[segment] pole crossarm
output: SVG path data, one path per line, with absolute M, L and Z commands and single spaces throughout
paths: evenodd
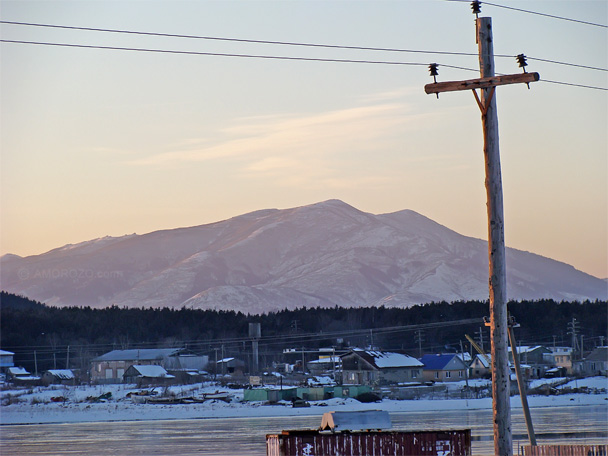
M 527 83 L 539 81 L 540 77 L 539 73 L 534 72 L 532 73 L 523 73 L 507 75 L 487 77 L 461 81 L 450 81 L 427 84 L 424 88 L 427 94 L 467 90 L 484 89 L 491 88 L 502 85 L 521 83 Z

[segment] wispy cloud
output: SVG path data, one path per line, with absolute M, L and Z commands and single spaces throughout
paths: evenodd
M 374 176 L 372 169 L 382 154 L 395 154 L 407 147 L 407 132 L 429 122 L 430 115 L 411 113 L 407 104 L 386 100 L 394 96 L 378 95 L 377 102 L 351 108 L 303 115 L 290 114 L 241 118 L 217 133 L 218 137 L 215 141 L 205 138 L 193 138 L 182 141 L 170 151 L 131 161 L 132 165 L 151 167 L 177 167 L 214 161 L 229 163 L 233 173 L 241 179 L 271 179 L 276 185 L 293 187 L 303 185 L 333 188 L 343 188 L 361 185 L 381 185 L 396 177 L 385 167 Z M 400 155 L 398 160 L 407 161 L 407 157 Z
M 277 162 L 276 157 L 282 157 L 284 163 L 287 155 L 294 164 L 297 157 L 316 155 L 342 149 L 346 146 L 372 140 L 385 134 L 401 120 L 403 106 L 399 104 L 383 104 L 375 106 L 359 107 L 300 116 L 288 115 L 255 117 L 245 118 L 221 131 L 225 139 L 201 145 L 201 140 L 184 140 L 174 150 L 131 161 L 133 165 L 161 165 L 198 162 L 219 159 L 240 159 L 249 162 L 247 168 L 252 170 L 265 168 L 261 165 L 253 165 L 257 162 Z

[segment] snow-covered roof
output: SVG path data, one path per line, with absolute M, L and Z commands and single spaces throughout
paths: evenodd
M 539 349 L 543 349 L 547 351 L 550 351 L 545 347 L 541 346 L 537 345 L 538 346 L 520 346 L 516 347 L 517 353 L 521 353 L 519 354 L 525 353 L 532 352 Z M 511 352 L 511 348 L 512 347 L 508 346 L 508 352 Z
M 334 363 L 338 364 L 341 363 L 341 358 L 337 356 L 333 357 L 328 357 L 322 358 L 315 360 L 313 360 L 306 363 L 309 364 L 319 364 Z
M 371 350 L 354 349 L 353 351 L 375 366 L 380 369 L 387 368 L 412 367 L 422 367 L 423 363 L 408 355 L 391 352 L 386 352 Z
M 153 378 L 175 378 L 174 376 L 169 374 L 162 366 L 154 365 L 133 365 L 132 368 L 138 372 L 140 377 Z
M 487 354 L 484 356 L 480 354 L 477 354 L 474 361 L 476 361 L 480 362 L 483 366 L 483 367 L 488 368 L 490 367 L 491 359 L 491 355 L 489 354 Z
M 60 379 L 65 380 L 70 380 L 75 378 L 75 376 L 72 370 L 66 369 L 53 369 L 46 371 L 48 372 L 52 375 Z
M 1 350 L 0 348 L 0 356 L 7 356 L 14 355 L 14 353 L 9 351 Z
M 109 352 L 94 359 L 93 361 L 122 361 L 145 360 L 159 360 L 169 356 L 175 355 L 184 349 L 178 348 L 170 348 L 168 349 L 140 349 L 114 350 Z
M 8 373 L 11 375 L 15 376 L 22 375 L 30 375 L 30 373 L 25 369 L 21 367 L 9 367 L 8 369 Z
M 232 357 L 227 357 L 229 358 L 224 358 L 220 360 L 217 361 L 218 365 L 220 363 L 227 363 L 234 360 L 236 358 Z

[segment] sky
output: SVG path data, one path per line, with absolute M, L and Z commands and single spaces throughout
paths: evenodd
M 1 21 L 232 39 L 215 40 L 0 24 L 1 40 L 193 52 L 185 54 L 0 43 L 0 210 L 0 254 L 34 255 L 68 244 L 99 238 L 211 223 L 259 209 L 296 207 L 335 198 L 374 214 L 412 209 L 462 234 L 487 240 L 487 222 L 482 130 L 479 109 L 470 91 L 425 95 L 424 85 L 432 82 L 426 65 L 439 62 L 438 82 L 479 78 L 474 17 L 467 2 L 437 0 L 363 1 L 27 1 L 0 1 Z M 492 16 L 497 73 L 521 73 L 514 56 L 523 53 L 529 58 L 526 70 L 540 72 L 540 82 L 499 87 L 496 92 L 505 212 L 506 245 L 562 261 L 597 277 L 608 278 L 608 91 L 546 82 L 555 81 L 608 89 L 608 28 L 503 8 L 493 4 L 482 4 L 482 16 Z M 508 6 L 603 25 L 608 24 L 608 1 L 509 1 Z M 438 52 L 396 52 L 255 43 L 251 40 Z M 230 54 L 401 63 L 399 64 L 334 62 L 207 55 Z

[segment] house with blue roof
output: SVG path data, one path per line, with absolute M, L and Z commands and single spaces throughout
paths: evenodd
M 422 356 L 419 360 L 424 364 L 423 371 L 423 376 L 425 381 L 442 382 L 452 382 L 466 380 L 468 366 L 458 354 L 430 354 Z

